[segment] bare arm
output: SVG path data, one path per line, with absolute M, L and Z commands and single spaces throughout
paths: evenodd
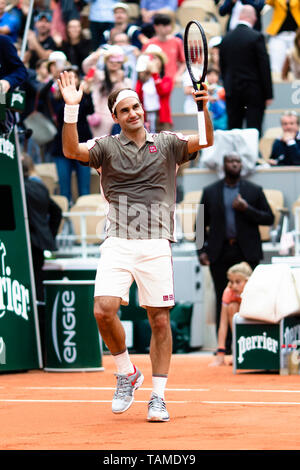
M 214 137 L 214 133 L 213 126 L 208 109 L 207 108 L 208 96 L 207 85 L 203 84 L 204 89 L 199 91 L 193 91 L 194 98 L 196 102 L 199 101 L 203 101 L 203 109 L 205 116 L 207 143 L 208 144 L 199 146 L 199 138 L 198 134 L 189 136 L 188 143 L 188 149 L 189 153 L 195 152 L 203 148 L 209 147 L 213 145 Z
M 80 160 L 84 162 L 89 162 L 89 151 L 86 143 L 79 143 L 77 128 L 77 123 L 68 123 L 64 122 L 62 133 L 62 137 L 63 153 L 67 158 Z M 60 91 L 64 100 L 67 105 L 76 105 L 80 103 L 83 93 L 83 85 L 82 83 L 77 91 L 75 83 L 75 78 L 73 72 L 66 72 L 60 73 L 60 77 L 57 81 Z

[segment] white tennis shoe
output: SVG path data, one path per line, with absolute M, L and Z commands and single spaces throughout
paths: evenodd
M 126 411 L 130 407 L 133 402 L 134 398 L 134 391 L 140 387 L 144 381 L 144 377 L 142 373 L 134 365 L 134 372 L 131 374 L 115 374 L 117 378 L 117 386 L 112 402 L 112 413 L 122 413 Z
M 169 414 L 168 413 L 166 407 L 165 401 L 160 397 L 157 394 L 153 393 L 148 404 L 148 415 L 147 420 L 151 422 L 166 422 L 170 420 Z

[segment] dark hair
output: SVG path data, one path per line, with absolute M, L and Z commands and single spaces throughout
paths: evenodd
M 22 154 L 22 164 L 23 174 L 25 178 L 28 178 L 33 170 L 34 170 L 34 164 L 32 159 L 30 155 L 24 152 Z
M 213 67 L 209 68 L 208 67 L 207 74 L 207 75 L 211 73 L 216 73 L 214 74 L 220 75 L 220 74 L 219 70 Z
M 164 25 L 168 25 L 172 23 L 171 17 L 165 14 L 155 14 L 153 18 L 153 24 L 156 25 L 160 25 L 160 24 Z

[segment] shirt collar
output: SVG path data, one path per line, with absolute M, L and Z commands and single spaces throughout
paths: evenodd
M 245 25 L 251 28 L 252 28 L 252 27 L 251 23 L 250 23 L 246 21 L 240 21 L 239 20 L 238 25 Z
M 123 132 L 122 130 L 120 133 L 120 142 L 124 145 L 128 144 L 129 143 L 133 141 L 127 137 Z M 147 132 L 146 128 L 145 130 L 146 138 L 146 142 L 150 142 L 152 143 L 154 142 L 153 135 Z

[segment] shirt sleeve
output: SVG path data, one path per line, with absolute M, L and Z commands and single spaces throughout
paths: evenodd
M 165 132 L 160 133 L 165 136 L 165 151 L 169 153 L 170 158 L 175 159 L 176 165 L 180 165 L 196 158 L 198 152 L 188 153 L 188 136 L 184 135 L 179 132 Z
M 87 141 L 87 143 L 89 151 L 89 166 L 98 170 L 101 168 L 106 152 L 106 142 L 105 135 L 104 137 L 91 139 Z

